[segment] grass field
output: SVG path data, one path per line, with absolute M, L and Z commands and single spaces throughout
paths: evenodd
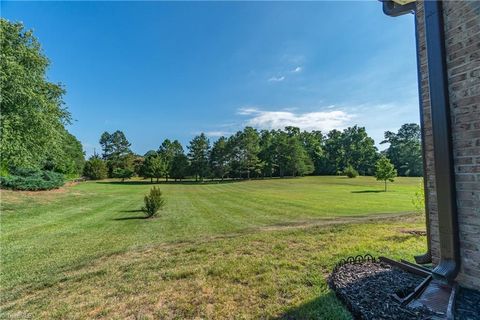
M 141 181 L 114 183 L 108 181 L 83 183 L 56 191 L 35 193 L 2 192 L 1 235 L 1 316 L 21 318 L 179 318 L 301 318 L 348 319 L 349 315 L 328 289 L 325 278 L 338 260 L 349 255 L 363 253 L 408 258 L 425 250 L 425 237 L 408 234 L 405 230 L 424 228 L 424 223 L 419 215 L 407 213 L 413 211 L 412 198 L 420 183 L 417 178 L 398 178 L 387 193 L 381 192 L 383 184 L 369 177 L 350 179 L 342 177 L 308 177 L 295 179 L 258 180 L 241 182 L 196 184 L 192 183 L 160 185 L 168 204 L 157 219 L 144 219 L 140 210 L 144 195 L 152 185 Z

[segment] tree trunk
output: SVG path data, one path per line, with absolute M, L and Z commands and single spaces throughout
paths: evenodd
M 153 177 L 151 177 L 151 183 L 153 183 Z
M 387 180 L 385 180 L 385 187 L 384 191 L 387 192 Z

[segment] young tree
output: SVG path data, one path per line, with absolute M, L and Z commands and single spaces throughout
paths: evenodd
M 175 181 L 184 179 L 188 174 L 190 169 L 189 165 L 189 161 L 186 155 L 182 154 L 177 154 L 174 158 L 170 173 L 170 176 L 175 179 Z
M 150 190 L 149 194 L 144 197 L 144 202 L 145 204 L 143 208 L 142 206 L 142 211 L 145 213 L 148 218 L 155 217 L 158 213 L 158 211 L 162 209 L 165 205 L 165 201 L 159 188 L 154 187 Z
M 97 156 L 93 156 L 87 161 L 86 162 L 83 171 L 84 176 L 85 176 L 90 179 L 95 180 L 105 179 L 107 176 L 107 168 L 104 161 Z
M 188 157 L 190 161 L 192 173 L 195 175 L 196 181 L 203 181 L 203 179 L 208 173 L 209 165 L 208 167 L 209 152 L 210 148 L 208 139 L 204 133 L 197 136 L 191 141 L 190 141 Z
M 384 181 L 385 185 L 385 193 L 387 190 L 387 181 L 393 182 L 395 177 L 397 176 L 397 171 L 394 166 L 390 161 L 389 159 L 383 156 L 377 161 L 376 165 L 376 169 L 375 176 L 378 181 Z
M 211 170 L 215 177 L 221 178 L 222 182 L 230 169 L 229 162 L 229 152 L 228 148 L 227 139 L 222 136 L 214 143 L 210 155 L 210 160 Z

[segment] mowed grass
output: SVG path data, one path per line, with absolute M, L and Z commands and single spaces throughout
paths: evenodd
M 408 258 L 425 250 L 425 238 L 405 233 L 409 229 L 424 229 L 424 223 L 418 215 L 402 215 L 414 210 L 411 200 L 420 183 L 417 178 L 398 178 L 387 193 L 381 192 L 383 185 L 370 177 L 351 179 L 340 177 L 306 177 L 295 179 L 253 180 L 244 182 L 193 184 L 161 184 L 168 205 L 157 219 L 142 219 L 141 207 L 144 195 L 152 185 L 141 181 L 127 183 L 87 182 L 55 192 L 33 193 L 2 192 L 1 235 L 1 301 L 3 317 L 64 318 L 196 318 L 310 318 L 341 319 L 350 317 L 327 287 L 325 277 L 337 261 L 346 256 L 369 252 L 375 255 Z

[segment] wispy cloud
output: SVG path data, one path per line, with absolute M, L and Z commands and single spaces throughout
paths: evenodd
M 324 111 L 301 113 L 296 113 L 289 111 L 282 110 L 278 111 L 268 111 L 250 107 L 246 108 L 241 108 L 238 113 L 239 114 L 250 117 L 246 122 L 246 125 L 264 129 L 282 129 L 288 126 L 293 126 L 298 127 L 303 130 L 316 130 L 329 131 L 333 129 L 342 129 L 349 125 L 354 116 L 345 112 L 340 110 Z
M 285 80 L 285 76 L 274 76 L 270 78 L 267 80 L 270 82 L 280 82 L 284 80 Z
M 208 132 L 204 132 L 206 136 L 211 137 L 215 137 L 228 136 L 232 134 L 231 132 L 225 131 L 206 131 Z
M 290 72 L 294 73 L 299 73 L 304 69 L 300 66 L 298 66 Z

